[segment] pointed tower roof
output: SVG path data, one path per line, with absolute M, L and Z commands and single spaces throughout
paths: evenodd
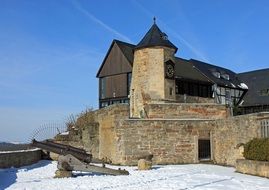
M 139 49 L 147 47 L 160 46 L 168 47 L 171 48 L 175 49 L 175 53 L 176 52 L 178 48 L 172 43 L 168 40 L 168 36 L 160 30 L 156 23 L 156 19 L 154 17 L 154 22 L 152 26 L 143 38 L 137 45 L 135 48 L 135 49 Z

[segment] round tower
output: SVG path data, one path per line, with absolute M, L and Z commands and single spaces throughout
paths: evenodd
M 130 91 L 130 116 L 137 118 L 144 118 L 148 116 L 145 110 L 145 105 L 152 103 L 159 103 L 167 101 L 175 101 L 175 82 L 174 77 L 175 65 L 174 67 L 175 59 L 175 54 L 178 48 L 168 40 L 168 36 L 160 30 L 156 23 L 154 17 L 154 23 L 146 34 L 140 42 L 136 45 L 134 52 L 134 59 L 132 73 L 132 79 Z

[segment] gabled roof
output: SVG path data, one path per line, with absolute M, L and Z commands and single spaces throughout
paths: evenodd
M 195 68 L 189 61 L 189 60 L 184 59 L 175 57 L 177 58 L 174 60 L 176 61 L 175 68 L 175 77 L 181 79 L 191 80 L 204 82 L 207 83 L 213 83 L 209 79 Z
M 121 51 L 128 61 L 128 62 L 132 68 L 133 60 L 134 53 L 133 55 L 133 50 L 135 46 L 135 45 L 124 42 L 117 40 L 114 39 L 111 44 L 107 53 L 98 71 L 96 77 L 99 77 L 100 73 L 101 72 L 108 57 L 112 48 L 115 45 L 113 44 L 117 44 Z
M 192 59 L 188 60 L 176 57 L 175 62 L 175 77 L 183 79 L 200 81 L 214 84 L 215 83 L 221 86 L 227 86 L 227 87 L 243 89 L 245 89 L 241 87 L 241 82 L 239 78 L 238 79 L 237 74 L 230 70 L 221 67 L 196 60 Z M 134 50 L 136 47 L 135 45 L 124 42 L 117 40 L 113 40 L 113 41 L 109 49 L 99 70 L 97 74 L 97 78 L 98 77 L 114 44 L 116 43 L 132 68 L 134 56 Z M 213 74 L 214 70 L 220 73 L 221 74 L 228 74 L 229 76 L 229 80 L 219 77 L 221 78 L 216 78 Z
M 114 40 L 117 44 L 125 56 L 128 60 L 131 65 L 133 64 L 134 52 L 133 52 L 135 45 L 128 43 L 117 40 Z
M 246 83 L 249 89 L 244 98 L 244 102 L 243 102 L 242 106 L 246 106 L 265 105 L 269 105 L 269 69 L 261 69 L 263 70 L 249 71 L 251 72 L 239 73 L 238 76 L 239 78 Z
M 237 74 L 230 70 L 225 68 L 210 64 L 200 61 L 192 59 L 189 59 L 190 63 L 199 71 L 205 75 L 208 79 L 217 84 L 221 86 L 240 89 L 246 90 L 246 88 L 244 87 L 242 87 L 242 83 L 240 79 L 237 76 Z M 217 72 L 220 74 L 220 78 L 219 78 L 215 76 L 214 75 L 215 72 Z M 227 75 L 228 75 L 229 79 L 226 79 L 222 76 Z
M 169 41 L 167 35 L 160 30 L 156 23 L 155 22 L 143 38 L 137 45 L 135 48 L 135 49 L 139 49 L 149 47 L 158 46 L 162 46 L 171 48 L 175 49 L 175 53 L 176 52 L 178 48 L 172 43 Z

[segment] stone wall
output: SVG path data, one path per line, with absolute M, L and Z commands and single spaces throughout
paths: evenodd
M 212 153 L 211 158 L 215 163 L 225 165 L 235 165 L 236 159 L 242 158 L 242 144 L 247 142 L 253 138 L 260 136 L 260 129 L 259 120 L 269 115 L 254 114 L 220 119 L 159 119 L 154 118 L 144 119 L 128 119 L 128 108 L 124 109 L 120 106 L 108 108 L 100 118 L 103 122 L 100 122 L 100 139 L 99 156 L 109 158 L 114 164 L 133 165 L 137 164 L 138 158 L 144 155 L 154 154 L 153 162 L 156 164 L 168 164 L 191 163 L 195 163 L 199 162 L 198 157 L 198 139 L 211 139 Z M 118 113 L 117 116 L 113 116 L 113 113 Z
M 15 151 L 12 151 L 0 152 L 0 168 L 6 168 L 15 167 L 19 167 L 33 164 L 41 160 L 41 150 L 37 149 L 32 149 L 34 150 Z
M 202 97 L 192 96 L 186 95 L 184 98 L 184 95 L 177 94 L 176 97 L 176 101 L 180 103 L 215 103 L 215 102 L 214 98 L 208 98 Z
M 153 154 L 153 163 L 156 164 L 197 163 L 198 161 L 198 156 L 197 145 L 200 132 L 203 137 L 205 130 L 209 131 L 213 126 L 212 121 L 206 120 L 168 120 L 162 119 L 158 120 L 140 119 L 129 119 L 121 122 L 121 126 L 116 128 L 117 146 L 117 150 L 118 152 L 116 162 L 117 164 L 132 165 L 138 164 L 137 163 L 138 158 L 144 155 Z
M 258 176 L 265 177 L 269 178 L 269 162 L 259 161 L 250 160 L 238 159 L 236 162 L 236 171 L 241 173 L 253 175 Z
M 265 118 L 269 118 L 269 114 L 254 114 L 232 117 L 227 117 L 225 106 L 210 104 L 150 104 L 148 108 L 150 117 L 146 119 L 129 119 L 129 106 L 122 104 L 116 104 L 101 109 L 94 112 L 95 116 L 94 122 L 99 124 L 97 128 L 83 137 L 84 148 L 91 150 L 95 149 L 94 157 L 101 158 L 105 158 L 115 164 L 132 165 L 137 164 L 138 158 L 144 155 L 153 154 L 153 160 L 154 164 L 166 164 L 195 163 L 199 162 L 198 157 L 198 139 L 211 139 L 211 158 L 216 164 L 229 165 L 235 166 L 236 159 L 242 158 L 242 145 L 255 137 L 260 137 L 260 121 Z M 90 136 L 94 137 L 95 141 L 85 143 L 92 138 Z
M 69 129 L 69 133 L 67 134 L 60 134 L 58 135 L 54 138 L 55 142 L 72 146 L 86 150 L 87 152 L 92 154 L 94 158 L 98 158 L 99 154 L 99 124 L 95 122 L 91 124 L 86 126 Z
M 99 125 L 99 153 L 98 158 L 102 159 L 104 158 L 113 161 L 115 164 L 117 160 L 118 148 L 118 138 L 115 131 L 116 128 L 120 128 L 120 124 L 122 120 L 130 118 L 129 117 L 129 107 L 128 105 L 120 104 L 116 104 L 101 109 L 96 112 L 96 121 L 98 121 Z
M 234 166 L 237 159 L 243 158 L 242 151 L 242 145 L 246 143 L 252 139 L 256 137 L 260 137 L 260 120 L 264 117 L 269 117 L 264 114 L 248 114 L 250 115 L 245 115 L 233 117 L 227 118 L 229 119 L 217 120 L 215 121 L 216 125 L 212 133 L 213 146 L 214 157 L 214 161 L 219 164 L 228 165 Z
M 225 105 L 215 104 L 200 104 L 180 103 L 165 103 L 161 104 L 149 104 L 145 106 L 145 110 L 147 118 L 157 118 L 182 119 L 186 118 L 193 119 L 191 118 L 206 119 L 218 119 L 225 118 L 229 117 L 229 113 L 228 110 Z

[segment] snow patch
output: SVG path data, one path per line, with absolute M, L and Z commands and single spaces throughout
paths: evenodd
M 131 175 L 125 176 L 117 176 L 101 175 L 82 172 L 73 172 L 77 177 L 70 178 L 54 179 L 54 174 L 57 169 L 57 162 L 41 161 L 40 162 L 31 166 L 13 169 L 0 170 L 0 177 L 4 176 L 0 181 L 0 188 L 13 190 L 16 189 L 25 189 L 29 190 L 36 189 L 48 190 L 52 189 L 59 190 L 63 189 L 67 190 L 72 189 L 117 189 L 122 190 L 131 189 L 135 190 L 166 189 L 175 189 L 216 190 L 240 190 L 244 189 L 253 190 L 264 190 L 269 189 L 269 179 L 258 177 L 236 173 L 234 168 L 203 164 L 175 165 L 168 165 L 154 166 L 152 170 L 144 171 L 138 171 L 136 167 L 120 167 L 129 171 Z M 117 170 L 118 166 L 107 166 Z
M 35 148 L 33 149 L 22 150 L 8 151 L 0 151 L 0 154 L 5 153 L 13 153 L 26 152 L 30 152 L 40 150 L 39 148 Z
M 69 135 L 69 131 L 64 132 L 60 133 L 60 135 Z
M 248 89 L 248 86 L 244 83 L 240 83 L 240 85 L 237 85 L 241 88 L 244 89 Z
M 232 82 L 231 84 L 234 89 L 236 87 Z

